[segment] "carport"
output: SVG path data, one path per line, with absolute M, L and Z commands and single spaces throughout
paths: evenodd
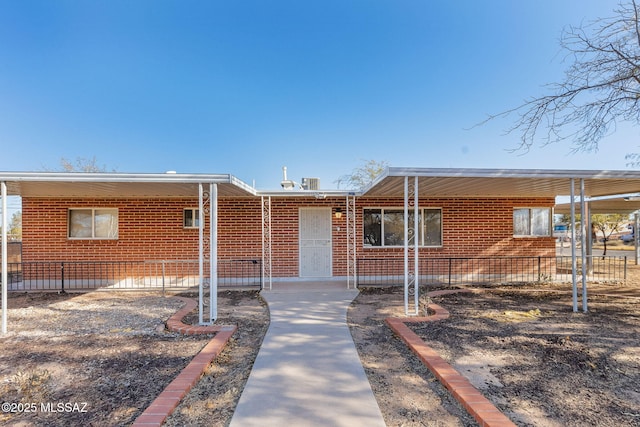
M 508 169 L 443 169 L 421 168 L 401 168 L 389 167 L 378 178 L 363 191 L 363 195 L 404 197 L 405 219 L 410 209 L 414 210 L 415 224 L 409 224 L 405 220 L 404 259 L 405 270 L 404 291 L 405 315 L 418 315 L 419 287 L 418 279 L 420 275 L 418 257 L 420 251 L 417 239 L 410 243 L 409 237 L 413 230 L 417 229 L 419 198 L 430 197 L 550 197 L 568 196 L 572 223 L 575 224 L 576 206 L 579 212 L 587 210 L 587 200 L 607 196 L 640 193 L 640 171 L 549 170 L 539 169 L 518 170 Z M 577 261 L 578 257 L 576 243 L 571 241 L 572 262 L 573 310 L 578 311 L 578 271 Z M 582 259 L 582 300 L 583 311 L 587 312 L 586 257 L 586 242 L 582 241 L 580 255 Z M 585 228 L 584 216 L 580 216 L 584 219 L 580 227 Z M 413 293 L 413 302 L 409 300 L 410 293 Z M 586 233 L 582 233 L 583 241 Z
M 180 174 L 174 173 L 152 174 L 102 173 L 70 173 L 2 172 L 0 176 L 2 207 L 2 334 L 6 334 L 7 326 L 7 231 L 8 227 L 7 208 L 7 196 L 50 197 L 90 197 L 103 198 L 126 197 L 144 198 L 165 197 L 198 197 L 200 212 L 206 213 L 199 222 L 198 252 L 199 256 L 199 324 L 212 324 L 217 317 L 217 247 L 218 219 L 217 206 L 219 196 L 255 196 L 255 189 L 230 174 Z M 208 298 L 209 312 L 206 316 L 203 311 L 205 299 L 205 263 L 208 263 L 210 273 Z M 207 220 L 210 224 L 208 236 L 204 233 Z

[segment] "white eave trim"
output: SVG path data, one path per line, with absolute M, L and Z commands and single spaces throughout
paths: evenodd
M 81 182 L 96 183 L 101 182 L 105 183 L 112 182 L 163 183 L 167 182 L 172 183 L 198 183 L 203 182 L 228 183 L 243 182 L 228 174 L 176 174 L 170 173 L 154 174 L 132 173 L 87 173 L 65 172 L 0 172 L 0 180 L 16 182 Z
M 640 171 L 604 170 L 567 170 L 545 169 L 483 169 L 465 168 L 461 169 L 449 168 L 411 168 L 389 167 L 385 171 L 380 177 L 382 179 L 387 176 L 395 176 L 399 177 L 410 176 L 427 177 L 494 178 L 553 178 L 562 179 L 566 178 L 585 179 L 625 179 L 640 178 Z
M 288 191 L 284 190 L 276 191 L 261 190 L 256 192 L 257 196 L 270 197 L 296 197 L 317 198 L 321 199 L 328 198 L 352 196 L 359 196 L 363 194 L 359 191 L 347 190 L 294 190 Z

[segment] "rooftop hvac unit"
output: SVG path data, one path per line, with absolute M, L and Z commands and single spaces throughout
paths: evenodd
M 319 190 L 320 184 L 320 179 L 318 178 L 302 178 L 302 188 L 305 190 Z

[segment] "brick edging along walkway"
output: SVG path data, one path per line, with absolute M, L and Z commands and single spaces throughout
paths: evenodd
M 160 394 L 142 414 L 134 421 L 133 426 L 161 426 L 168 416 L 173 412 L 180 402 L 201 377 L 204 371 L 220 353 L 237 329 L 236 325 L 228 325 L 196 326 L 183 324 L 182 318 L 193 310 L 198 305 L 193 299 L 174 296 L 186 304 L 168 320 L 166 324 L 168 330 L 188 335 L 216 333 L 215 335 L 205 346 L 178 375 Z
M 500 411 L 470 383 L 468 379 L 459 373 L 443 359 L 416 334 L 408 327 L 406 323 L 428 322 L 442 320 L 449 317 L 448 311 L 435 304 L 429 304 L 429 308 L 433 310 L 435 314 L 425 317 L 399 318 L 387 318 L 386 322 L 398 337 L 404 341 L 423 363 L 453 395 L 481 426 L 501 427 L 516 426 L 513 422 Z M 444 291 L 436 291 L 427 293 L 429 297 L 459 292 L 471 292 L 467 290 L 446 290 Z

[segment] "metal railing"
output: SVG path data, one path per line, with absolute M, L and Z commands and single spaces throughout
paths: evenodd
M 466 258 L 457 257 L 441 258 L 420 258 L 418 266 L 419 270 L 419 283 L 426 285 L 490 284 L 546 282 L 568 282 L 572 280 L 572 257 L 556 256 L 547 257 L 539 256 L 537 257 L 500 257 Z M 357 286 L 404 285 L 404 260 L 400 258 L 358 258 L 357 265 Z M 587 281 L 618 282 L 626 280 L 627 264 L 626 256 L 613 257 L 591 256 L 588 260 Z M 581 277 L 581 261 L 578 261 L 578 273 Z
M 153 261 L 43 261 L 8 263 L 8 291 L 32 291 L 37 290 L 48 291 L 87 290 L 99 288 L 121 290 L 146 290 L 185 289 L 199 286 L 199 264 L 197 260 L 153 260 Z M 218 287 L 257 287 L 262 289 L 263 283 L 261 261 L 257 259 L 244 259 L 240 260 L 218 260 Z M 209 282 L 209 265 L 205 263 L 205 283 Z

